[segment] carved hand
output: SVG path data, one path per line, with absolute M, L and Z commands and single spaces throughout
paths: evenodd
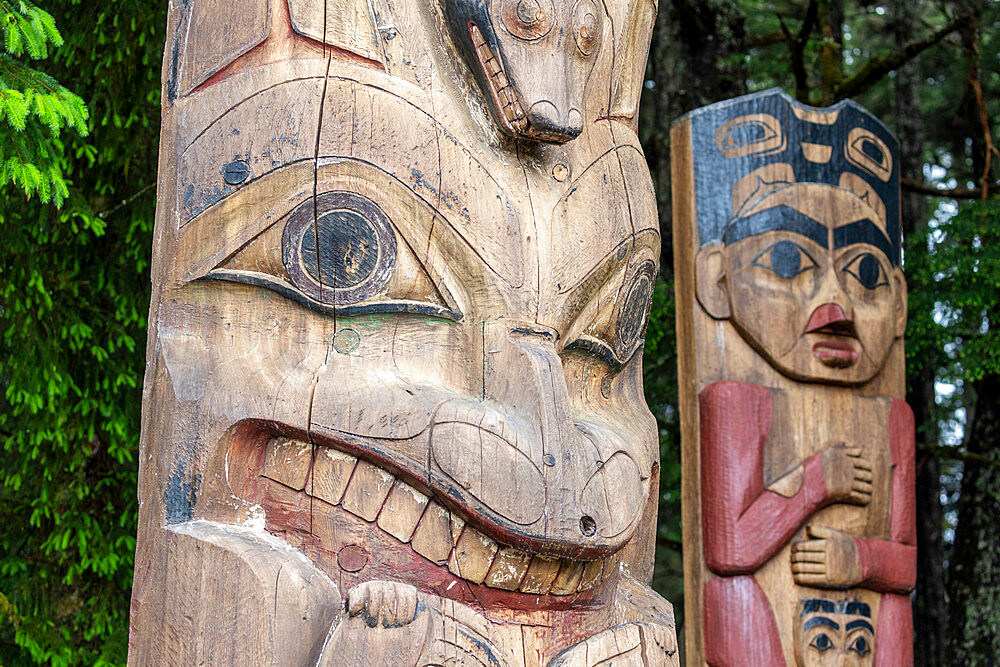
M 808 539 L 792 545 L 791 556 L 791 567 L 795 582 L 800 585 L 824 588 L 848 588 L 858 585 L 863 579 L 856 543 L 852 535 L 839 530 L 809 525 L 806 530 Z
M 849 447 L 845 445 L 828 446 L 823 450 L 822 463 L 824 481 L 830 500 L 859 505 L 866 505 L 871 501 L 872 487 L 872 467 L 870 461 L 862 456 L 861 447 Z

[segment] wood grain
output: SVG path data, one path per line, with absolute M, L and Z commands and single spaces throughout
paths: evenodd
M 649 665 L 677 665 L 672 607 L 651 590 L 658 462 L 657 430 L 641 392 L 641 351 L 660 246 L 654 195 L 634 125 L 655 2 L 541 3 L 534 19 L 509 0 L 438 2 L 423 0 L 256 0 L 231 7 L 209 0 L 171 4 L 164 68 L 163 120 L 141 444 L 140 513 L 129 657 L 131 665 L 254 664 L 546 665 L 576 645 L 576 665 L 617 658 L 610 641 L 634 641 L 622 655 Z M 455 16 L 475 14 L 479 38 L 470 52 L 473 30 Z
M 686 645 L 689 664 L 811 664 L 824 650 L 862 664 L 911 664 L 910 642 L 911 620 L 898 601 L 913 588 L 915 561 L 912 415 L 904 402 L 903 337 L 906 315 L 905 283 L 901 273 L 895 140 L 875 118 L 850 101 L 826 110 L 803 107 L 778 91 L 769 91 L 699 109 L 675 124 L 672 133 L 674 232 L 682 446 L 686 616 L 691 620 Z M 862 634 L 848 638 L 838 630 L 849 623 Z

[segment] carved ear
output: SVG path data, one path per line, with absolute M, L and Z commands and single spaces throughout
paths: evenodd
M 908 297 L 906 279 L 901 269 L 895 268 L 892 272 L 892 278 L 895 297 L 893 307 L 894 324 L 896 337 L 902 337 L 905 333 L 906 326 L 908 315 Z
M 702 306 L 714 319 L 729 319 L 731 312 L 725 281 L 725 256 L 724 247 L 720 242 L 704 246 L 698 253 L 695 264 L 697 291 L 697 297 Z

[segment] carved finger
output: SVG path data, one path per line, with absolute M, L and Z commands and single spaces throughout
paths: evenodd
M 356 616 L 362 612 L 368 605 L 370 594 L 368 585 L 359 585 L 351 589 L 348 594 L 348 612 L 351 617 Z
M 792 563 L 792 570 L 793 574 L 822 574 L 826 572 L 826 566 L 822 563 Z
M 806 527 L 807 535 L 812 538 L 823 540 L 829 539 L 833 536 L 834 532 L 832 529 L 821 526 L 816 526 L 811 524 Z
M 855 458 L 852 462 L 856 470 L 858 469 L 870 472 L 872 471 L 872 464 L 867 458 Z
M 820 587 L 824 586 L 827 582 L 826 577 L 822 575 L 818 575 L 813 573 L 793 573 L 793 577 L 796 584 L 805 586 Z
M 826 563 L 826 551 L 804 551 L 802 552 L 792 552 L 792 563 Z
M 416 618 L 417 602 L 417 589 L 411 586 L 401 586 L 397 592 L 394 625 L 403 625 L 411 622 Z
M 854 479 L 869 482 L 873 481 L 873 473 L 871 470 L 867 470 L 861 469 L 856 467 L 854 473 Z
M 873 485 L 869 482 L 865 481 L 861 481 L 856 479 L 852 486 L 853 492 L 858 493 L 867 494 L 871 494 L 873 489 Z
M 820 539 L 821 540 L 808 540 L 794 544 L 792 548 L 794 552 L 825 552 L 827 548 L 826 545 L 828 541 Z
M 857 458 L 861 457 L 863 451 L 861 447 L 854 446 L 845 447 L 848 456 Z
M 871 493 L 870 491 L 866 493 L 854 491 L 848 497 L 846 501 L 850 504 L 863 505 L 869 504 L 871 500 Z

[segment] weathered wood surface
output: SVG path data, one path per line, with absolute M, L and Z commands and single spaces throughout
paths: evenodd
M 908 594 L 915 582 L 914 439 L 912 414 L 904 402 L 903 335 L 906 319 L 906 289 L 900 266 L 899 181 L 895 140 L 875 118 L 850 101 L 824 110 L 805 107 L 775 90 L 701 108 L 675 124 L 672 134 L 675 254 L 682 427 L 687 659 L 689 665 L 912 665 L 912 625 Z
M 130 642 L 130 664 L 515 665 L 677 664 L 672 607 L 651 591 L 659 451 L 655 423 L 641 395 L 641 347 L 660 247 L 654 196 L 634 127 L 655 3 L 529 0 L 249 0 L 172 2 L 164 67 L 164 106 L 140 471 L 140 520 Z

